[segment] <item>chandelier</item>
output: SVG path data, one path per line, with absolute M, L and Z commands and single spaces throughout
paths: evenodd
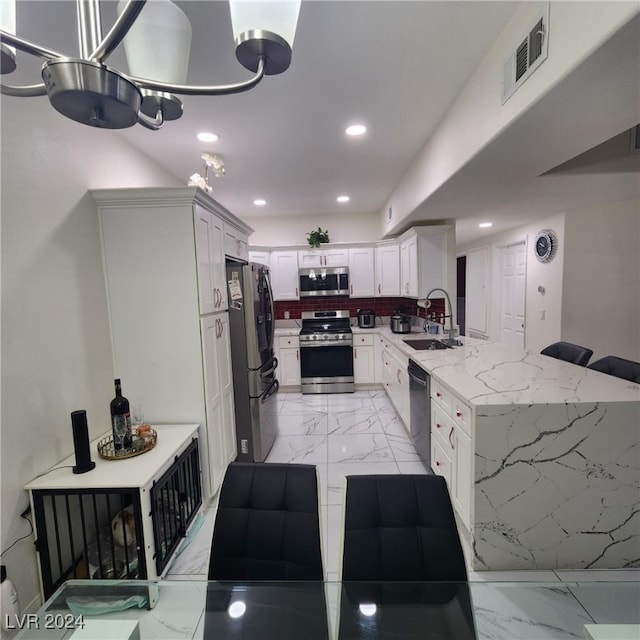
M 90 126 L 112 129 L 127 128 L 137 123 L 156 131 L 167 121 L 179 119 L 183 112 L 182 102 L 177 96 L 192 95 L 214 96 L 243 92 L 256 86 L 264 76 L 282 73 L 289 67 L 301 0 L 229 0 L 237 60 L 255 75 L 242 83 L 212 86 L 186 85 L 191 39 L 191 24 L 182 10 L 170 0 L 120 0 L 117 7 L 118 16 L 111 29 L 103 36 L 99 0 L 76 0 L 80 57 L 76 59 L 16 36 L 16 0 L 0 0 L 0 72 L 7 75 L 16 69 L 16 49 L 43 59 L 42 83 L 28 86 L 11 86 L 0 84 L 0 92 L 5 95 L 27 97 L 47 95 L 52 106 L 65 117 Z M 126 74 L 106 65 L 105 61 L 122 41 L 130 73 Z

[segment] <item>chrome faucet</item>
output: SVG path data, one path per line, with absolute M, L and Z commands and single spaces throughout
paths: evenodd
M 453 325 L 453 313 L 451 301 L 449 295 L 446 290 L 439 288 L 434 288 L 428 292 L 424 299 L 425 305 L 425 309 L 429 308 L 430 304 L 429 299 L 432 293 L 439 291 L 443 293 L 445 297 L 448 304 L 449 314 L 444 316 L 449 318 L 449 327 L 446 331 L 448 332 L 449 336 L 449 343 L 459 345 L 462 343 L 455 339 L 455 333 L 456 331 Z

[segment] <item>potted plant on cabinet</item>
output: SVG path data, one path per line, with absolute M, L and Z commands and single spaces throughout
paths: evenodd
M 327 243 L 331 240 L 329 240 L 328 230 L 323 230 L 319 227 L 315 230 L 308 233 L 307 240 L 309 245 L 314 248 L 318 248 L 321 243 Z

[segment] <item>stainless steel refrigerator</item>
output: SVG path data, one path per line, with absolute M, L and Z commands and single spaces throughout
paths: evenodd
M 226 265 L 229 294 L 229 321 L 234 389 L 238 460 L 243 461 L 261 462 L 265 460 L 278 434 L 277 410 L 277 395 L 279 384 L 276 376 L 277 360 L 274 355 L 274 334 L 275 322 L 272 292 L 268 267 L 255 263 L 248 264 L 229 260 Z

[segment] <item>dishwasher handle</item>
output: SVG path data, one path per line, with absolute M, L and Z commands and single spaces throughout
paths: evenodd
M 425 379 L 418 377 L 415 376 L 412 371 L 409 370 L 408 373 L 409 376 L 412 381 L 426 388 L 427 386 L 427 382 Z

